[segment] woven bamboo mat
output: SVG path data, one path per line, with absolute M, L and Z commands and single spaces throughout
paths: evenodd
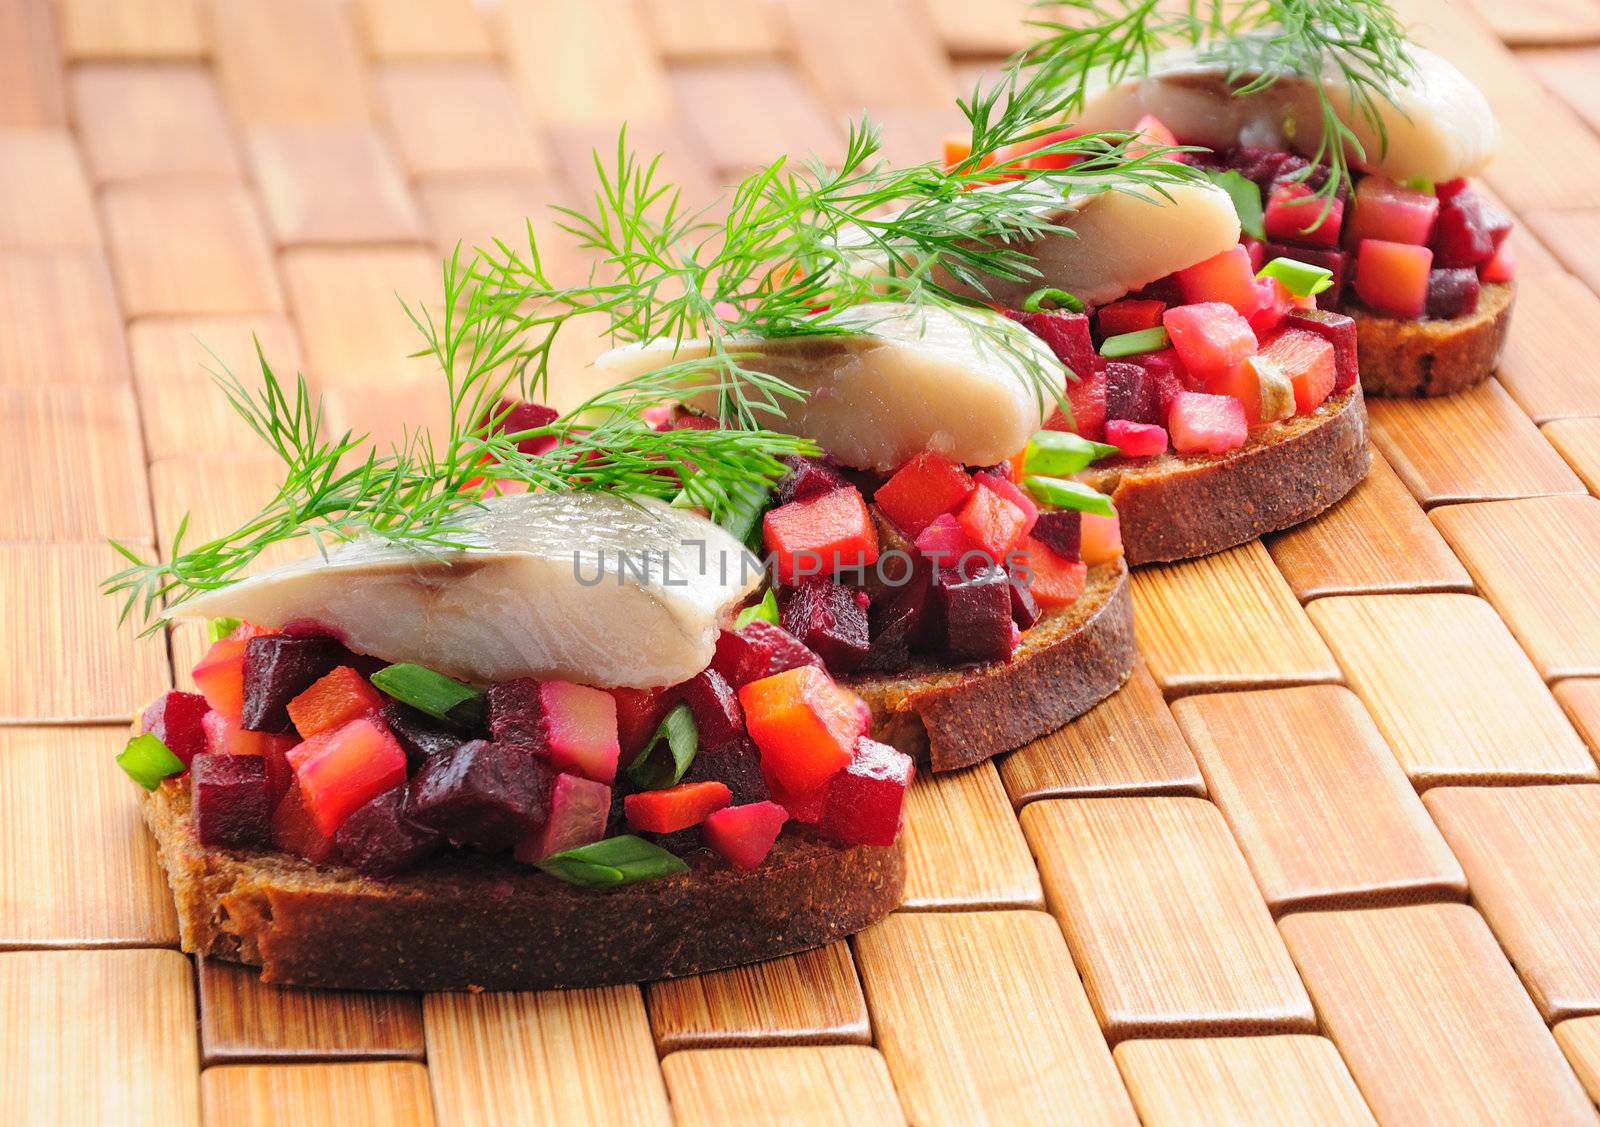
M 394 997 L 270 990 L 234 968 L 187 959 L 129 787 L 111 762 L 125 716 L 193 662 L 195 638 L 138 644 L 94 588 L 112 562 L 104 537 L 163 543 L 185 509 L 210 526 L 246 509 L 273 480 L 207 384 L 196 339 L 240 360 L 255 332 L 282 368 L 304 367 L 339 423 L 393 433 L 438 400 L 394 297 L 435 294 L 444 249 L 519 228 L 524 213 L 589 189 L 588 151 L 625 118 L 694 194 L 779 151 L 838 152 L 843 117 L 865 107 L 886 124 L 894 156 L 934 154 L 956 92 L 1022 41 L 1017 0 L 381 0 L 0 0 L 0 814 L 0 1121 L 8 1123 L 295 1124 L 1284 1122 L 1593 1122 L 1600 1070 L 1600 428 L 1600 1 L 1405 0 L 1406 15 L 1486 89 L 1508 136 L 1488 184 L 1520 218 L 1521 308 L 1499 379 L 1451 402 L 1374 404 L 1375 472 L 1349 501 L 1310 526 L 1206 560 L 1142 572 L 1134 580 L 1143 664 L 1130 685 L 1094 714 L 1001 762 L 917 785 L 911 808 L 909 905 L 852 943 L 754 968 L 648 987 L 537 995 Z M 565 394 L 581 386 L 579 341 Z

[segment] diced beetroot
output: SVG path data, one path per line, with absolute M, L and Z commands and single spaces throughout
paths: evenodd
M 1111 420 L 1120 420 L 1147 423 L 1159 423 L 1163 417 L 1160 404 L 1161 394 L 1147 369 L 1136 363 L 1117 360 L 1106 364 L 1106 435 Z
M 1277 149 L 1253 146 L 1238 146 L 1227 153 L 1225 159 L 1227 166 L 1238 171 L 1265 193 L 1277 177 L 1285 162 L 1290 159 L 1291 154 Z
M 743 716 L 736 691 L 724 677 L 713 668 L 707 668 L 683 686 L 683 699 L 690 709 L 697 729 L 700 754 L 745 737 Z M 865 616 L 863 612 L 862 630 L 865 634 Z
M 1501 242 L 1494 256 L 1480 270 L 1480 281 L 1487 283 L 1502 283 L 1512 281 L 1515 275 L 1515 254 L 1512 240 L 1508 238 Z
M 664 688 L 642 689 L 620 687 L 607 690 L 616 701 L 618 736 L 621 758 L 631 761 L 646 745 L 654 735 L 666 714 L 676 702 L 676 691 Z
M 1065 393 L 1072 413 L 1070 424 L 1059 410 L 1054 411 L 1046 425 L 1049 429 L 1073 431 L 1090 440 L 1099 441 L 1103 439 L 1105 420 L 1107 416 L 1107 383 L 1104 371 L 1091 371 L 1075 381 L 1068 380 Z
M 702 832 L 705 842 L 735 868 L 744 871 L 753 871 L 759 868 L 769 854 L 789 816 L 782 806 L 772 801 L 763 801 L 736 806 L 731 806 L 712 812 L 704 821 Z
M 1465 189 L 1441 207 L 1432 242 L 1435 264 L 1441 267 L 1476 267 L 1487 263 L 1510 232 L 1512 222 L 1504 214 L 1471 191 Z
M 1107 422 L 1107 442 L 1118 447 L 1126 457 L 1149 457 L 1165 452 L 1168 445 L 1167 431 L 1162 426 L 1117 419 Z
M 428 857 L 438 846 L 441 835 L 412 821 L 407 817 L 408 789 L 402 785 L 380 794 L 352 813 L 334 834 L 334 842 L 343 860 L 358 871 L 370 876 L 383 877 L 396 875 Z
M 405 752 L 409 766 L 413 769 L 432 756 L 451 750 L 466 741 L 464 736 L 441 725 L 431 717 L 398 701 L 391 701 L 380 710 L 380 716 Z
M 785 504 L 797 500 L 806 500 L 844 487 L 849 484 L 837 468 L 820 458 L 792 455 L 782 459 L 791 469 L 777 484 L 775 499 L 778 504 Z
M 1271 241 L 1326 247 L 1338 245 L 1343 215 L 1343 202 L 1336 198 L 1331 203 L 1317 193 L 1310 183 L 1283 179 L 1281 175 L 1273 185 L 1268 196 L 1263 219 L 1265 233 Z
M 1362 242 L 1357 252 L 1355 291 L 1362 302 L 1376 312 L 1403 318 L 1420 317 L 1425 310 L 1429 275 L 1433 262 L 1433 252 L 1426 247 L 1368 239 Z
M 207 751 L 208 741 L 202 722 L 210 707 L 204 697 L 194 693 L 170 691 L 146 708 L 142 715 L 140 725 L 142 731 L 154 735 L 179 759 L 187 766 L 195 756 Z
M 1177 279 L 1186 303 L 1223 303 L 1231 306 L 1243 314 L 1248 314 L 1254 305 L 1254 274 L 1248 249 L 1242 245 L 1235 245 L 1206 260 L 1177 272 Z
M 349 666 L 341 665 L 322 677 L 288 703 L 287 712 L 296 731 L 305 738 L 342 725 L 362 715 L 379 711 L 383 706 L 385 698 L 358 672 Z
M 810 649 L 819 655 L 830 670 L 845 674 L 858 667 L 866 657 L 870 646 L 866 596 L 827 578 L 814 577 L 780 589 L 781 624 L 786 631 L 798 638 Z
M 680 831 L 702 823 L 711 813 L 727 806 L 732 799 L 728 786 L 715 782 L 679 783 L 666 789 L 638 792 L 624 796 L 624 808 L 629 827 L 637 831 L 665 834 Z
M 1379 175 L 1368 175 L 1360 180 L 1355 189 L 1352 214 L 1344 230 L 1344 243 L 1353 247 L 1368 238 L 1427 246 L 1440 209 L 1440 201 L 1434 194 L 1406 187 Z
M 754 620 L 736 632 L 725 631 L 720 634 L 712 666 L 736 689 L 756 680 L 806 665 L 822 668 L 823 661 L 801 642 L 778 626 L 761 620 Z
M 849 762 L 856 740 L 867 731 L 871 712 L 859 697 L 833 682 L 825 672 L 808 665 L 743 685 L 739 692 L 749 734 L 761 750 L 763 765 L 789 793 L 805 794 L 819 787 Z
M 1028 587 L 1032 595 L 1042 608 L 1053 608 L 1071 605 L 1082 595 L 1086 582 L 1088 565 L 1078 559 L 1067 559 L 1031 536 L 1021 543 L 1013 557 L 1019 574 L 1025 570 Z
M 556 770 L 572 772 L 609 785 L 614 781 L 620 750 L 615 698 L 603 690 L 564 681 L 549 680 L 539 683 L 541 708 L 543 713 L 545 753 Z
M 271 804 L 265 763 L 260 756 L 202 754 L 195 755 L 191 763 L 192 816 L 197 837 L 202 845 L 237 849 L 264 848 L 271 844 Z
M 1468 178 L 1463 177 L 1441 182 L 1435 184 L 1435 193 L 1440 202 L 1448 202 L 1469 188 L 1470 182 Z
M 1347 315 L 1320 310 L 1291 312 L 1286 322 L 1289 326 L 1318 333 L 1334 347 L 1335 371 L 1334 393 L 1343 392 L 1356 384 L 1359 374 L 1355 321 Z
M 1319 334 L 1298 328 L 1289 328 L 1275 335 L 1263 344 L 1260 356 L 1273 362 L 1290 380 L 1293 386 L 1296 411 L 1302 415 L 1313 411 L 1324 402 L 1333 389 L 1336 378 L 1334 347 Z
M 1045 545 L 1066 561 L 1079 560 L 1083 513 L 1074 510 L 1055 510 L 1041 513 L 1031 536 Z
M 548 815 L 555 772 L 524 745 L 476 739 L 426 762 L 412 781 L 407 816 L 420 825 L 437 832 L 456 846 L 491 853 L 507 850 L 543 826 Z
M 1295 304 L 1295 299 L 1277 278 L 1267 277 L 1252 280 L 1253 304 L 1243 312 L 1258 340 L 1278 327 Z
M 345 648 L 331 637 L 274 635 L 251 639 L 246 645 L 244 665 L 244 696 L 240 721 L 246 729 L 275 732 L 285 730 L 291 723 L 287 708 L 289 702 L 340 664 Z
M 1039 602 L 1031 590 L 1031 586 L 1028 578 L 1019 576 L 1017 567 L 1008 566 L 1009 586 L 1012 620 L 1019 630 L 1027 630 L 1037 623 L 1042 613 Z M 1013 564 L 1015 559 L 1015 550 L 1013 556 Z
M 1231 306 L 1221 303 L 1202 303 L 1169 309 L 1164 316 L 1164 322 L 1175 350 L 1187 370 L 1198 379 L 1207 381 L 1232 369 L 1257 350 L 1257 340 L 1246 319 Z
M 484 417 L 480 425 L 492 428 L 495 433 L 514 434 L 546 427 L 557 418 L 559 413 L 553 408 L 536 403 L 505 400 L 501 400 L 493 411 Z M 557 439 L 553 436 L 539 436 L 519 440 L 517 446 L 520 451 L 531 456 L 542 454 L 555 446 Z
M 1094 369 L 1094 350 L 1088 314 L 1063 311 L 1046 311 L 1034 313 L 1005 309 L 1005 315 L 1021 324 L 1045 343 L 1068 370 L 1081 378 L 1088 376 Z
M 1096 314 L 1097 328 L 1101 339 L 1123 334 L 1159 327 L 1167 303 L 1154 300 L 1125 299 L 1101 307 Z
M 1332 276 L 1332 285 L 1317 295 L 1315 299 L 1319 308 L 1335 310 L 1342 301 L 1350 272 L 1351 256 L 1344 251 L 1332 248 L 1295 247 L 1284 244 L 1271 243 L 1265 247 L 1265 260 L 1269 262 L 1279 258 L 1287 258 L 1328 269 Z
M 291 784 L 293 771 L 288 762 L 286 754 L 300 743 L 293 734 L 276 734 L 252 732 L 242 729 L 236 721 L 213 710 L 207 712 L 201 721 L 208 753 L 259 757 L 264 761 L 269 783 L 269 795 L 275 804 Z
M 243 624 L 226 637 L 213 644 L 192 671 L 194 681 L 212 709 L 236 721 L 241 715 L 244 698 L 244 663 L 246 647 L 251 638 L 266 635 L 269 631 L 247 624 Z
M 771 799 L 783 807 L 794 821 L 811 825 L 819 821 L 825 809 L 828 788 L 826 782 L 806 792 L 790 792 L 785 790 L 775 776 L 763 765 L 763 774 Z
M 686 782 L 714 781 L 726 785 L 732 793 L 734 802 L 742 803 L 766 800 L 770 792 L 761 770 L 760 752 L 753 741 L 746 736 L 714 748 L 700 747 L 681 781 Z
M 1179 453 L 1204 453 L 1219 454 L 1243 446 L 1249 434 L 1244 405 L 1233 396 L 1186 392 L 1176 398 L 1169 419 L 1169 435 L 1173 448 Z
M 320 733 L 286 753 L 297 778 L 304 805 L 321 833 L 332 836 L 346 817 L 371 798 L 406 781 L 406 757 L 393 735 L 376 718 L 363 717 L 332 731 Z
M 1027 514 L 1017 505 L 988 485 L 980 484 L 956 515 L 956 520 L 968 540 L 995 560 L 1001 559 L 1025 532 L 1028 524 Z
M 1247 234 L 1241 236 L 1241 245 L 1245 247 L 1249 258 L 1252 273 L 1259 273 L 1266 261 L 1266 244 L 1253 236 Z
M 1031 531 L 1039 515 L 1038 506 L 1030 496 L 1011 478 L 998 473 L 987 471 L 980 471 L 975 478 L 977 483 L 992 490 L 1021 510 L 1024 516 L 1024 534 Z
M 899 583 L 884 590 L 869 609 L 871 648 L 860 669 L 876 673 L 898 672 L 910 663 L 912 649 L 933 634 L 936 616 L 932 595 L 935 569 L 931 560 L 919 557 L 909 561 L 908 570 L 894 572 Z
M 1085 513 L 1082 517 L 1082 527 L 1080 551 L 1082 562 L 1088 567 L 1094 567 L 1109 563 L 1122 557 L 1123 551 L 1119 518 L 1114 515 L 1109 517 Z
M 608 817 L 612 802 L 612 792 L 609 786 L 577 775 L 562 773 L 556 776 L 551 787 L 548 816 L 540 828 L 518 841 L 514 853 L 515 860 L 529 864 L 536 863 L 555 853 L 599 841 L 605 836 Z
M 937 594 L 944 634 L 942 650 L 945 657 L 956 662 L 1006 660 L 1015 649 L 1009 574 L 997 563 L 980 568 L 940 571 Z
M 320 865 L 336 858 L 338 852 L 334 837 L 321 831 L 313 820 L 304 803 L 298 784 L 294 782 L 275 807 L 271 821 L 271 844 L 274 849 L 299 857 L 310 863 Z
M 910 757 L 891 747 L 863 737 L 850 764 L 829 783 L 826 807 L 817 828 L 820 834 L 843 844 L 892 845 L 899 832 L 905 799 L 915 773 L 914 764 Z
M 775 558 L 779 578 L 785 583 L 816 575 L 835 575 L 842 570 L 863 568 L 875 562 L 878 556 L 877 535 L 861 493 L 856 488 L 844 488 L 805 500 L 797 501 L 768 510 L 763 519 L 765 547 Z
M 915 539 L 937 516 L 955 511 L 967 498 L 975 487 L 971 478 L 959 465 L 938 454 L 924 451 L 903 466 L 874 494 L 874 502 L 889 520 L 908 537 Z
M 1429 318 L 1449 319 L 1471 315 L 1477 309 L 1480 293 L 1480 280 L 1478 272 L 1470 267 L 1433 269 L 1429 275 L 1425 313 Z
M 503 742 L 519 742 L 542 748 L 547 740 L 547 734 L 540 682 L 533 678 L 518 678 L 490 685 L 485 695 L 487 722 L 492 739 Z
M 916 540 L 915 547 L 918 552 L 941 566 L 951 566 L 969 553 L 983 551 L 970 538 L 955 514 L 944 514 L 931 523 Z

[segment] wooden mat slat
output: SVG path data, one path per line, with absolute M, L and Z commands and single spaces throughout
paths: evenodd
M 920 770 L 907 799 L 904 815 L 908 869 L 904 908 L 909 909 L 1010 908 L 1044 908 L 1043 892 L 1025 840 L 1011 812 L 1010 802 L 993 763 L 982 763 L 960 771 L 939 775 Z
M 53 7 L 51 0 L 13 0 L 0 8 L 0 129 L 40 129 L 63 128 L 68 124 Z
M 554 158 L 543 136 L 530 119 L 512 83 L 500 68 L 488 63 L 412 64 L 391 63 L 381 68 L 376 76 L 381 105 L 401 158 L 412 176 L 440 175 L 447 176 L 499 173 L 548 174 L 554 172 Z
M 427 1127 L 434 1123 L 426 1070 L 418 1064 L 391 1062 L 306 1064 L 271 1067 L 242 1065 L 208 1067 L 201 1076 L 202 1102 L 207 1122 L 245 1127 L 275 1127 L 289 1120 L 304 1127 L 339 1127 L 350 1122 L 351 1109 L 359 1108 L 367 1122 Z
M 79 141 L 90 174 L 97 183 L 153 177 L 239 178 L 243 168 L 217 85 L 208 67 L 186 63 L 156 64 L 96 63 L 79 65 L 71 73 L 70 88 Z
M 819 1046 L 815 1047 L 701 1050 L 675 1053 L 663 1060 L 663 1072 L 678 1127 L 722 1127 L 734 1123 L 751 1127 L 830 1127 L 845 1122 L 870 1127 L 897 1127 L 905 1121 L 883 1058 L 876 1050 L 858 1046 Z
M 107 260 L 100 250 L 0 250 L 0 308 L 6 310 L 6 331 L 0 334 L 0 387 L 25 387 L 41 383 L 60 384 L 119 385 L 129 378 L 128 353 L 123 331 L 123 321 Z

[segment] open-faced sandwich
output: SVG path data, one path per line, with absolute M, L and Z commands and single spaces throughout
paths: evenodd
M 1394 14 L 1376 0 L 1342 5 L 1277 0 L 1231 13 L 1206 6 L 1183 13 L 1113 6 L 1106 19 L 1130 23 L 1058 28 L 1033 56 L 1045 77 L 1071 92 L 1067 109 L 1079 129 L 1137 129 L 1167 144 L 1195 146 L 1191 161 L 1229 189 L 1239 207 L 1250 264 L 1258 270 L 1278 259 L 1325 268 L 1329 281 L 1315 296 L 1319 308 L 1354 318 L 1363 389 L 1371 395 L 1440 395 L 1478 384 L 1493 371 L 1505 341 L 1514 295 L 1510 219 L 1474 191 L 1469 179 L 1483 170 L 1498 144 L 1499 128 L 1483 94 L 1445 59 L 1408 42 Z

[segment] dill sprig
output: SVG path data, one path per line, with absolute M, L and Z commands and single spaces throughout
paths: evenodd
M 1044 36 L 1013 59 L 1012 70 L 1030 102 L 1065 117 L 1079 111 L 1098 83 L 1112 84 L 1146 73 L 1158 52 L 1174 46 L 1194 47 L 1199 61 L 1221 66 L 1238 97 L 1258 93 L 1285 79 L 1309 80 L 1318 97 L 1322 133 L 1312 162 L 1327 165 L 1333 172 L 1317 190 L 1327 201 L 1351 180 L 1351 153 L 1360 161 L 1368 155 L 1324 84 L 1338 78 L 1348 89 L 1352 106 L 1386 148 L 1388 137 L 1380 102 L 1388 102 L 1414 72 L 1403 24 L 1384 0 L 1187 0 L 1179 5 L 1162 0 L 1060 0 L 1069 17 L 1032 21 Z

